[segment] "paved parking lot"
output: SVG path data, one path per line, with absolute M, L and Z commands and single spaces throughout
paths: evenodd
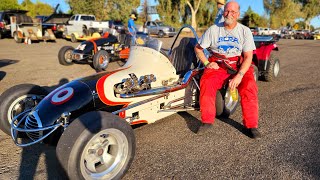
M 155 123 L 135 129 L 137 144 L 136 157 L 129 171 L 123 179 L 320 179 L 320 76 L 319 72 L 320 64 L 320 41 L 306 40 L 287 40 L 283 39 L 278 42 L 280 50 L 278 54 L 281 61 L 280 78 L 274 82 L 267 82 L 259 81 L 260 129 L 264 137 L 258 141 L 250 139 L 242 133 L 241 114 L 240 108 L 228 119 L 217 119 L 212 130 L 205 135 L 199 136 L 193 132 L 200 119 L 200 113 L 196 111 L 176 114 Z M 93 69 L 88 65 L 61 66 L 57 59 L 58 50 L 65 45 L 78 45 L 61 39 L 54 43 L 46 43 L 42 42 L 29 45 L 17 44 L 11 39 L 0 39 L 0 93 L 14 85 L 22 83 L 32 83 L 42 85 L 51 89 L 70 80 L 95 73 Z M 38 145 L 22 149 L 15 146 L 9 137 L 0 132 L 0 179 L 66 179 L 57 162 L 55 154 L 55 148 Z M 110 64 L 110 69 L 114 69 L 120 66 L 123 62 L 114 62 Z M 168 48 L 172 39 L 165 38 L 164 47 Z

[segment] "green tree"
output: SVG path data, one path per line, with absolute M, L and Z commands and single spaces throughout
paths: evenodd
M 162 21 L 166 24 L 176 27 L 180 26 L 181 24 L 180 20 L 181 16 L 181 13 L 184 13 L 180 11 L 180 7 L 179 0 L 158 0 L 159 3 L 157 7 L 157 11 L 159 15 L 161 21 Z
M 35 15 L 49 15 L 53 13 L 54 9 L 54 8 L 50 6 L 51 5 L 44 3 L 38 2 L 34 5 L 35 9 Z
M 204 1 L 200 4 L 199 11 L 196 18 L 197 19 L 197 23 L 199 26 L 200 27 L 206 27 L 210 26 L 214 24 L 214 20 L 217 13 L 217 9 L 215 0 L 202 0 Z
M 1 0 L 0 6 L 0 10 L 16 9 L 21 9 L 21 7 L 18 2 L 18 0 Z
M 251 8 L 251 6 L 249 6 L 247 10 L 244 15 L 244 16 L 240 22 L 245 25 L 249 27 L 266 27 L 268 23 L 268 19 L 262 16 L 261 16 L 253 11 Z
M 269 24 L 271 28 L 279 28 L 280 26 L 284 26 L 289 23 L 293 23 L 295 19 L 301 16 L 300 5 L 294 2 L 294 0 L 263 0 L 264 6 L 264 8 L 269 16 Z
M 67 4 L 68 3 L 73 14 L 91 14 L 95 15 L 98 20 L 105 20 L 109 19 L 127 21 L 129 18 L 130 13 L 139 6 L 140 1 L 138 0 L 133 0 L 129 1 L 125 0 L 97 0 L 93 1 L 89 0 L 67 0 Z
M 305 28 L 310 30 L 310 23 L 311 19 L 315 17 L 320 15 L 320 1 L 318 0 L 296 0 L 294 1 L 300 5 L 301 5 L 301 11 L 303 15 L 300 17 L 305 19 Z
M 136 13 L 136 10 L 140 4 L 140 0 L 133 0 L 129 1 L 125 0 L 107 0 L 106 3 L 108 8 L 106 8 L 106 11 L 109 19 L 122 20 L 123 22 L 127 22 L 131 13 Z
M 189 23 L 190 19 L 191 21 L 190 25 L 196 29 L 197 27 L 197 22 L 196 17 L 197 19 L 197 14 L 199 11 L 200 5 L 205 2 L 208 2 L 205 0 L 159 0 L 159 5 L 157 9 L 161 19 L 169 24 L 180 24 L 180 20 L 182 20 L 184 24 L 185 23 Z
M 27 14 L 32 17 L 35 17 L 37 15 L 49 15 L 53 13 L 54 9 L 54 8 L 49 5 L 50 4 L 42 3 L 38 1 L 35 3 L 31 2 L 31 0 L 25 0 L 21 3 L 21 7 L 24 9 L 30 11 Z

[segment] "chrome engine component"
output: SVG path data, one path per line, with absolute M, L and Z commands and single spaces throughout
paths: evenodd
M 27 117 L 26 116 L 25 125 L 25 129 L 29 129 L 31 130 L 33 129 L 42 128 L 42 124 L 38 115 L 37 111 L 35 111 L 30 113 L 29 113 Z M 43 132 L 39 131 L 35 132 L 26 132 L 27 136 L 32 140 L 34 141 L 42 137 L 43 136 Z
M 133 73 L 129 74 L 130 78 L 123 79 L 121 83 L 119 83 L 114 86 L 114 90 L 116 94 L 123 94 L 134 93 L 142 90 L 146 90 L 151 88 L 151 83 L 156 81 L 156 77 L 153 74 L 141 76 L 138 80 L 137 76 Z
M 66 126 L 66 124 L 59 122 L 53 125 L 45 127 L 42 126 L 41 120 L 39 116 L 37 111 L 31 111 L 31 109 L 30 109 L 26 111 L 25 111 L 14 117 L 11 123 L 11 134 L 12 138 L 17 146 L 24 147 L 32 145 L 41 142 L 52 133 L 61 126 Z M 23 141 L 19 141 L 19 137 L 23 137 L 23 134 L 26 134 L 28 138 L 24 138 Z

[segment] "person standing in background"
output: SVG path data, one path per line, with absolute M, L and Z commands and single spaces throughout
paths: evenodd
M 216 15 L 214 24 L 216 24 L 216 25 L 220 23 L 224 22 L 224 18 L 223 16 L 224 10 L 225 0 L 216 0 L 217 5 L 218 9 L 217 15 Z

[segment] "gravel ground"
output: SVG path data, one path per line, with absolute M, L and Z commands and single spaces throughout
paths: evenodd
M 259 93 L 260 116 L 259 125 L 263 137 L 258 140 L 252 140 L 242 133 L 241 111 L 240 107 L 229 119 L 216 119 L 213 130 L 200 136 L 194 133 L 195 127 L 199 124 L 200 112 L 193 111 L 176 114 L 152 124 L 135 129 L 137 144 L 136 155 L 132 165 L 124 179 L 320 179 L 320 114 L 320 77 L 319 73 L 320 63 L 320 41 L 302 40 L 280 40 L 278 44 L 280 50 L 277 54 L 281 61 L 281 73 L 279 79 L 274 82 L 258 81 Z M 33 83 L 46 86 L 50 89 L 73 79 L 94 73 L 90 66 L 84 65 L 62 66 L 58 64 L 57 55 L 59 49 L 64 45 L 76 45 L 61 39 L 54 43 L 17 44 L 11 39 L 1 39 L 0 44 L 0 94 L 13 85 L 23 83 Z M 22 149 L 15 146 L 10 137 L 0 131 L 0 179 L 66 179 L 56 159 L 55 148 L 42 145 L 37 145 Z M 114 62 L 110 64 L 110 69 L 116 69 L 122 62 Z M 164 41 L 164 47 L 168 48 L 171 40 L 167 38 Z

